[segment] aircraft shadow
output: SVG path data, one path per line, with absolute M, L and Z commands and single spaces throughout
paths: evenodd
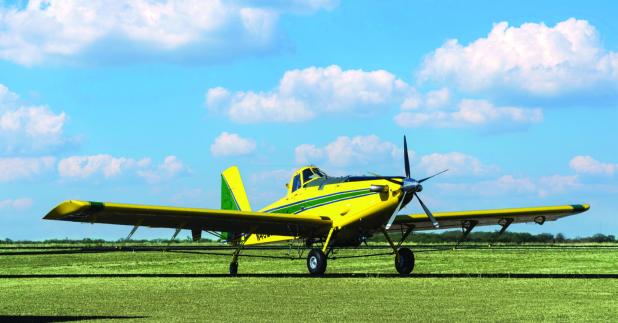
M 240 273 L 236 277 L 280 278 L 312 278 L 325 279 L 348 278 L 392 278 L 403 279 L 426 278 L 494 278 L 517 279 L 618 279 L 618 274 L 563 274 L 541 273 L 415 273 L 408 276 L 401 276 L 397 274 L 386 273 L 331 273 L 316 277 L 312 277 L 304 273 Z M 0 275 L 0 279 L 54 278 L 225 278 L 231 278 L 229 274 L 223 273 L 194 274 L 170 273 L 103 273 L 101 274 L 4 274 Z
M 133 319 L 146 318 L 142 316 L 50 316 L 28 315 L 0 315 L 0 321 L 3 322 L 68 322 L 72 321 L 93 320 L 100 320 L 129 319 Z

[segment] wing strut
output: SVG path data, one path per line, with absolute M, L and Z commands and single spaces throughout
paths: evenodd
M 403 234 L 399 242 L 398 243 L 397 248 L 401 247 L 401 246 L 407 238 L 413 231 L 415 229 L 415 225 L 413 224 L 408 226 L 405 232 Z
M 143 220 L 142 218 L 132 229 L 128 235 L 125 239 L 127 241 L 129 241 L 134 233 L 135 233 L 141 224 L 142 224 Z
M 174 239 L 175 239 L 182 229 L 183 228 L 177 228 L 174 233 L 170 240 L 171 243 Z
M 507 229 L 514 220 L 513 218 L 504 218 L 499 221 L 499 225 L 501 226 L 501 230 L 499 231 L 498 236 L 502 235 Z
M 478 223 L 478 221 L 474 220 L 467 220 L 462 223 L 462 236 L 458 242 L 457 241 L 456 247 L 460 245 L 463 242 Z

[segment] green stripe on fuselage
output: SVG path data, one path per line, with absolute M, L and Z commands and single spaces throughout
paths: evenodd
M 350 192 L 343 192 L 343 193 L 325 197 L 323 198 L 317 198 L 285 207 L 280 208 L 272 212 L 273 213 L 292 214 L 307 208 L 322 204 L 333 202 L 337 200 L 354 198 L 355 197 L 359 197 L 368 193 L 371 193 L 369 189 Z

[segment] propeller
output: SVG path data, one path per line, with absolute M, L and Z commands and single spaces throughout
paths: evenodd
M 407 194 L 411 192 L 421 206 L 427 216 L 435 228 L 439 228 L 439 224 L 431 212 L 419 197 L 417 193 L 422 191 L 423 188 L 421 183 L 447 171 L 447 170 L 442 171 L 428 177 L 418 180 L 411 178 L 410 173 L 411 173 L 408 153 L 406 136 L 404 136 L 404 159 L 405 177 L 402 178 L 401 186 L 402 194 L 401 198 L 395 210 L 389 219 L 385 227 L 387 230 L 391 227 L 398 213 L 402 207 Z

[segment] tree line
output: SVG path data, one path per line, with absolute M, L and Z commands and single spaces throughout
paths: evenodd
M 598 243 L 617 242 L 615 235 L 595 234 L 590 236 L 570 238 L 566 238 L 562 233 L 554 234 L 547 233 L 533 234 L 525 232 L 505 232 L 499 236 L 498 231 L 492 232 L 479 231 L 477 232 L 472 232 L 466 237 L 465 241 L 483 243 L 511 243 L 515 244 L 528 243 Z M 413 233 L 407 240 L 412 242 L 423 243 L 457 243 L 462 237 L 462 231 L 454 230 L 437 233 Z M 386 241 L 382 235 L 377 235 L 369 241 Z M 401 234 L 396 234 L 393 238 L 399 237 Z
M 554 234 L 545 233 L 535 234 L 524 232 L 506 232 L 499 236 L 498 231 L 493 232 L 478 231 L 470 233 L 465 241 L 483 243 L 510 243 L 514 244 L 529 243 L 607 243 L 618 242 L 614 235 L 596 234 L 590 236 L 570 238 L 566 238 L 562 233 Z M 462 235 L 460 231 L 454 230 L 437 233 L 414 232 L 407 240 L 411 242 L 420 243 L 455 243 L 459 241 Z M 105 244 L 127 242 L 123 239 L 116 240 L 92 239 L 53 239 L 41 241 L 19 240 L 6 239 L 0 240 L 0 244 Z M 150 239 L 130 240 L 131 243 L 159 244 L 166 243 L 184 243 L 191 242 L 191 236 L 184 239 L 177 239 L 173 241 L 166 239 Z M 384 242 L 385 240 L 381 233 L 368 240 L 375 242 Z M 401 235 L 397 233 L 391 235 L 393 239 L 398 239 Z M 212 242 L 214 241 L 204 237 L 201 242 Z

